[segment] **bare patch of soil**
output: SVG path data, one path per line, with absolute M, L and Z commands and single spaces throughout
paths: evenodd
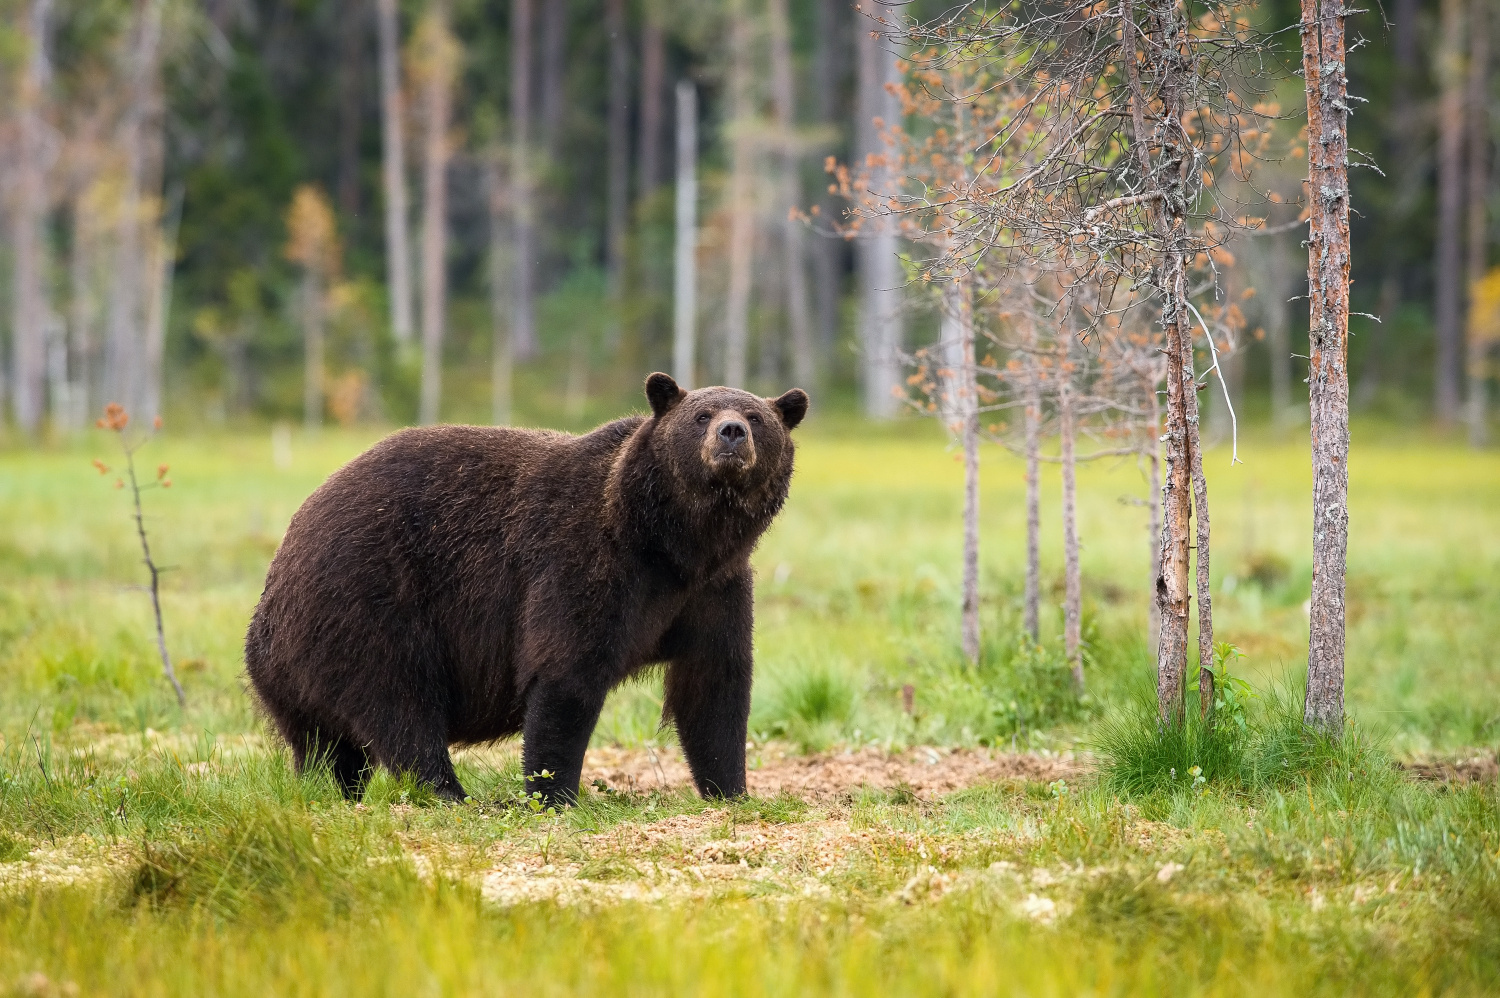
M 1493 751 L 1480 754 L 1467 755 L 1451 758 L 1419 759 L 1397 763 L 1398 767 L 1418 780 L 1451 784 L 1492 783 L 1500 776 L 1500 763 Z
M 787 793 L 809 800 L 833 799 L 863 787 L 882 789 L 904 788 L 921 797 L 934 797 L 971 787 L 1007 780 L 1046 782 L 1075 778 L 1092 768 L 1090 760 L 1071 754 L 1010 753 L 980 749 L 955 749 L 924 747 L 889 754 L 877 747 L 804 755 L 770 744 L 749 751 L 747 779 L 750 792 L 761 797 Z M 582 781 L 588 785 L 598 778 L 614 789 L 652 790 L 692 786 L 690 772 L 678 749 L 627 749 L 606 747 L 588 751 Z

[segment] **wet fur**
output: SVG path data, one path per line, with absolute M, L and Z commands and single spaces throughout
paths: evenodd
M 793 464 L 790 431 L 806 412 L 807 396 L 797 389 L 773 401 L 723 387 L 684 393 L 660 373 L 647 381 L 653 415 L 617 420 L 582 436 L 504 428 L 446 426 L 399 431 L 334 474 L 300 507 L 276 555 L 246 638 L 246 669 L 258 697 L 303 768 L 324 757 L 347 794 L 359 795 L 373 764 L 413 773 L 445 798 L 463 799 L 448 748 L 523 733 L 523 761 L 530 785 L 552 803 L 574 798 L 586 746 L 609 690 L 656 662 L 665 664 L 664 720 L 673 721 L 699 790 L 706 795 L 739 795 L 745 790 L 744 747 L 751 689 L 753 605 L 749 555 L 786 500 Z M 720 424 L 737 417 L 750 429 L 748 454 L 708 444 Z

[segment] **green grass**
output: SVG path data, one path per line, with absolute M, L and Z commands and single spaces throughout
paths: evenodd
M 579 807 L 556 816 L 527 806 L 515 766 L 460 765 L 474 805 L 443 808 L 409 780 L 380 774 L 362 808 L 343 803 L 326 775 L 296 776 L 264 732 L 242 689 L 241 639 L 274 546 L 301 499 L 376 433 L 295 434 L 290 467 L 273 465 L 270 434 L 170 434 L 141 453 L 146 464 L 171 463 L 174 487 L 146 497 L 152 539 L 165 565 L 165 625 L 190 702 L 181 712 L 161 678 L 124 498 L 88 462 L 116 460 L 106 434 L 47 449 L 0 451 L 0 994 L 390 993 L 1053 994 L 1475 993 L 1500 987 L 1500 803 L 1495 788 L 1416 785 L 1391 768 L 1390 757 L 1500 746 L 1500 460 L 1419 435 L 1356 426 L 1351 499 L 1348 688 L 1356 735 L 1335 746 L 1303 736 L 1292 694 L 1305 654 L 1310 474 L 1305 446 L 1255 434 L 1241 444 L 1245 468 L 1210 453 L 1218 633 L 1249 656 L 1235 667 L 1262 691 L 1248 735 L 1194 726 L 1160 737 L 1138 695 L 1151 667 L 1144 637 L 1147 545 L 1142 477 L 1132 465 L 1093 465 L 1080 472 L 1088 696 L 1073 694 L 1059 650 L 1060 546 L 1055 468 L 1046 480 L 1043 642 L 1036 648 L 1019 635 L 1024 490 L 1017 461 L 986 448 L 983 483 L 983 659 L 967 667 L 957 647 L 960 466 L 931 425 L 878 428 L 816 416 L 799 436 L 798 471 L 787 510 L 757 552 L 757 677 L 751 731 L 812 749 L 875 743 L 1094 749 L 1108 754 L 1100 774 L 1058 785 L 1013 781 L 933 799 L 853 787 L 842 800 L 754 799 L 718 807 L 684 793 L 587 793 Z M 659 745 L 660 681 L 650 676 L 615 692 L 595 743 Z M 582 882 L 589 890 L 565 903 L 507 895 L 504 890 Z

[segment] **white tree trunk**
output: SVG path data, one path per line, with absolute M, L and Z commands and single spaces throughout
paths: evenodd
M 509 425 L 513 417 L 513 345 L 509 323 L 511 319 L 508 284 L 514 272 L 505 231 L 507 211 L 504 183 L 501 173 L 502 154 L 499 148 L 492 148 L 487 156 L 485 178 L 489 233 L 489 286 L 492 332 L 492 359 L 491 384 L 492 422 L 496 425 Z
M 1468 175 L 1468 228 L 1467 279 L 1471 290 L 1487 271 L 1488 230 L 1487 203 L 1490 191 L 1488 90 L 1490 81 L 1489 16 L 1487 0 L 1473 0 L 1470 4 L 1470 49 L 1468 73 L 1467 126 L 1469 152 Z M 1473 329 L 1471 320 L 1467 339 L 1466 366 L 1468 385 L 1465 413 L 1471 447 L 1483 447 L 1488 441 L 1488 421 L 1486 399 L 1486 343 Z
M 1434 317 L 1436 340 L 1434 383 L 1434 407 L 1438 420 L 1450 424 L 1459 414 L 1460 345 L 1462 341 L 1462 215 L 1464 195 L 1462 151 L 1464 139 L 1464 33 L 1463 0 L 1441 0 L 1439 41 L 1434 67 L 1440 86 L 1438 109 L 1436 250 L 1434 265 Z M 1303 5 L 1304 19 L 1309 16 L 1307 4 Z M 1309 101 L 1317 99 L 1309 89 Z
M 809 304 L 803 222 L 791 213 L 801 208 L 800 159 L 795 120 L 795 99 L 786 0 L 769 0 L 768 11 L 770 26 L 773 88 L 777 129 L 782 152 L 780 212 L 782 217 L 784 285 L 788 323 L 791 335 L 792 373 L 797 384 L 812 388 L 816 382 L 816 355 Z
M 1034 326 L 1029 326 L 1029 347 L 1024 358 L 1026 373 L 1026 403 L 1024 413 L 1024 440 L 1026 467 L 1026 533 L 1027 555 L 1024 600 L 1024 628 L 1034 644 L 1039 642 L 1040 570 L 1040 455 L 1041 395 L 1040 374 L 1034 353 L 1035 341 Z
M 511 45 L 511 112 L 512 144 L 511 167 L 511 200 L 515 271 L 512 293 L 511 338 L 516 359 L 535 357 L 539 347 L 535 325 L 534 194 L 532 185 L 531 114 L 531 94 L 533 14 L 533 0 L 512 0 Z
M 423 85 L 424 127 L 422 243 L 422 307 L 421 314 L 423 357 L 419 422 L 425 425 L 435 424 L 440 418 L 443 348 L 446 313 L 447 168 L 450 154 L 449 128 L 451 113 L 452 60 L 449 47 L 456 45 L 448 29 L 448 13 L 445 0 L 435 0 L 427 16 L 434 18 L 431 47 Z
M 690 80 L 680 80 L 676 87 L 676 180 L 675 203 L 673 377 L 686 390 L 696 385 L 696 267 L 697 233 L 696 215 L 697 197 L 697 100 L 695 85 Z
M 629 50 L 626 29 L 624 0 L 605 0 L 605 19 L 609 40 L 609 83 L 607 121 L 607 173 L 606 262 L 609 294 L 612 306 L 608 344 L 612 348 L 618 343 L 619 313 L 624 288 L 625 244 L 629 204 Z
M 304 346 L 304 427 L 311 434 L 317 433 L 322 427 L 325 404 L 324 293 L 320 278 L 313 266 L 306 266 L 300 291 Z
M 981 647 L 979 580 L 979 413 L 974 333 L 972 279 L 965 274 L 952 280 L 943 287 L 942 342 L 945 375 L 944 402 L 949 428 L 962 445 L 965 471 L 963 523 L 961 642 L 965 657 L 972 663 L 978 663 Z
M 1065 355 L 1059 367 L 1058 384 L 1058 407 L 1062 488 L 1062 510 L 1065 568 L 1064 639 L 1065 653 L 1070 663 L 1075 687 L 1081 695 L 1084 689 L 1081 638 L 1081 576 L 1076 509 L 1076 461 L 1075 452 L 1076 436 L 1073 374 L 1068 368 L 1068 361 Z
M 746 388 L 749 330 L 749 311 L 754 262 L 755 216 L 754 192 L 756 163 L 752 142 L 751 65 L 751 22 L 741 6 L 735 4 L 731 26 L 731 63 L 729 79 L 730 147 L 729 211 L 730 215 L 728 282 L 725 327 L 725 385 L 737 388 Z
M 50 74 L 46 45 L 50 0 L 29 0 L 24 39 L 29 49 L 16 103 L 19 130 L 12 215 L 13 243 L 12 405 L 17 424 L 26 435 L 38 432 L 44 410 L 47 351 L 47 323 L 49 311 L 44 284 L 46 250 L 43 223 L 46 207 L 45 122 L 41 111 Z
M 884 218 L 871 218 L 857 245 L 856 258 L 859 275 L 859 336 L 862 355 L 864 407 L 867 415 L 877 419 L 892 419 L 901 408 L 903 326 L 902 317 L 903 280 L 896 229 Z M 894 182 L 889 170 L 881 164 L 890 149 L 880 136 L 881 128 L 899 123 L 901 105 L 885 86 L 899 81 L 893 45 L 882 36 L 871 37 L 872 22 L 864 16 L 854 17 L 858 60 L 856 127 L 856 163 L 861 170 L 872 156 L 877 164 L 869 170 L 868 198 L 888 194 Z
M 411 342 L 414 330 L 411 258 L 402 97 L 399 79 L 399 30 L 395 0 L 377 0 L 382 136 L 382 169 L 386 252 L 389 288 L 391 329 L 398 343 L 404 346 Z

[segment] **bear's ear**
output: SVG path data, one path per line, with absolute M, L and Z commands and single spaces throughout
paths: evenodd
M 778 409 L 788 430 L 793 429 L 801 422 L 807 411 L 809 404 L 809 398 L 806 392 L 799 388 L 794 388 L 773 401 L 773 405 Z
M 645 392 L 655 416 L 659 418 L 671 410 L 686 394 L 678 385 L 672 377 L 664 373 L 658 372 L 650 375 L 646 381 Z

